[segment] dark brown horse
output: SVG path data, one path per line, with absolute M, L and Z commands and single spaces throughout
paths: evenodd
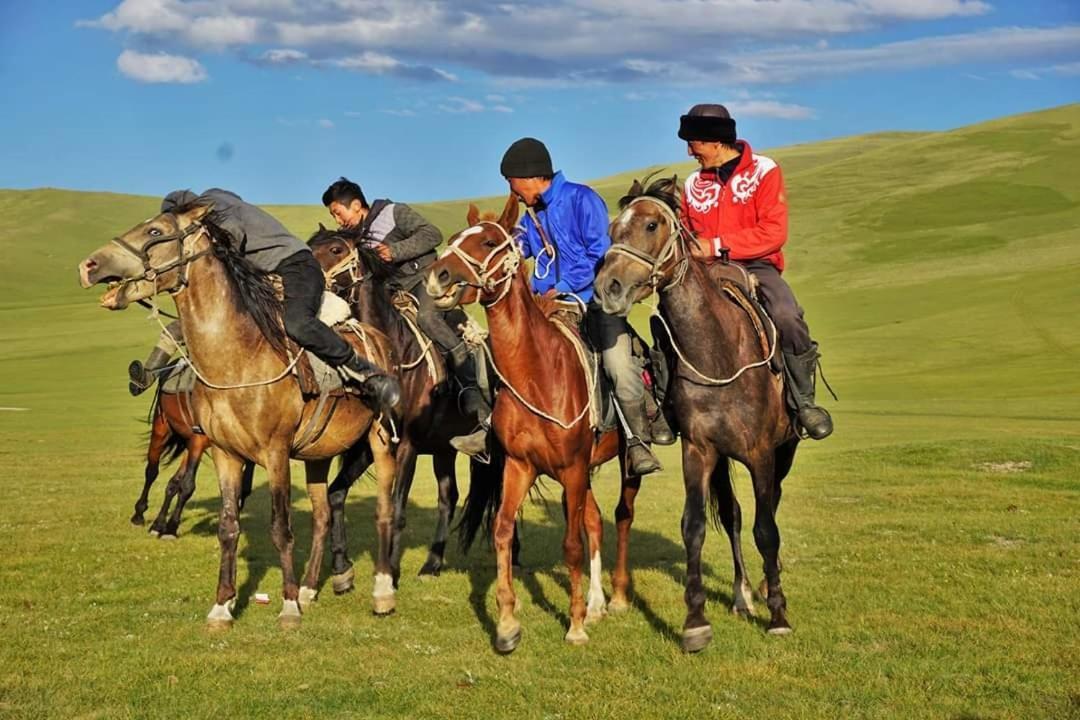
M 750 616 L 753 612 L 751 593 L 740 545 L 741 510 L 731 484 L 729 459 L 737 460 L 750 470 L 755 496 L 754 538 L 764 560 L 767 601 L 771 616 L 767 632 L 779 635 L 790 631 L 780 579 L 779 537 L 775 516 L 781 495 L 781 482 L 790 469 L 798 443 L 786 406 L 780 377 L 769 368 L 768 353 L 749 314 L 720 289 L 724 283 L 742 284 L 745 280 L 740 269 L 718 262 L 708 266 L 691 258 L 687 248 L 688 237 L 679 220 L 678 187 L 674 179 L 656 181 L 644 192 L 636 181 L 610 228 L 614 243 L 597 278 L 596 289 L 605 311 L 626 315 L 633 304 L 657 292 L 662 322 L 670 328 L 670 337 L 661 337 L 675 355 L 668 396 L 682 432 L 683 469 L 686 497 L 681 529 L 687 554 L 686 615 L 682 647 L 689 652 L 702 650 L 713 635 L 704 613 L 705 597 L 701 571 L 701 554 L 706 532 L 706 497 L 711 500 L 714 516 L 729 535 L 734 563 L 733 612 Z
M 332 458 L 363 441 L 369 444 L 374 454 L 378 488 L 376 525 L 379 543 L 376 565 L 374 607 L 378 614 L 393 611 L 394 599 L 389 562 L 392 510 L 391 497 L 395 466 L 389 433 L 369 407 L 351 394 L 333 405 L 316 440 L 294 447 L 320 404 L 304 398 L 290 369 L 293 364 L 282 329 L 280 301 L 272 284 L 237 252 L 209 216 L 210 206 L 192 205 L 161 214 L 139 224 L 80 263 L 80 281 L 85 288 L 98 283 L 114 283 L 101 299 L 102 306 L 115 311 L 167 291 L 173 296 L 183 326 L 189 360 L 200 378 L 192 397 L 195 414 L 212 445 L 222 500 L 219 527 L 221 562 L 215 603 L 206 620 L 212 628 L 231 627 L 236 591 L 236 556 L 239 528 L 238 512 L 244 462 L 252 461 L 267 469 L 272 504 L 271 537 L 279 553 L 283 576 L 283 607 L 278 620 L 286 627 L 301 623 L 301 589 L 292 566 L 293 535 L 290 520 L 290 456 L 305 461 L 313 514 L 312 546 L 302 595 L 314 600 L 329 521 L 326 481 Z M 368 341 L 350 338 L 354 348 L 384 368 L 395 364 L 387 339 L 373 328 L 362 329 Z
M 210 444 L 206 436 L 194 431 L 190 394 L 167 392 L 159 388 L 151 410 L 149 439 L 143 489 L 135 504 L 131 522 L 135 526 L 144 526 L 149 493 L 158 475 L 161 463 L 168 464 L 180 457 L 180 465 L 167 484 L 164 501 L 148 532 L 162 540 L 176 540 L 184 507 L 194 492 L 196 475 L 201 458 Z M 251 492 L 254 468 L 254 464 L 246 462 L 243 473 L 240 507 Z M 170 507 L 174 498 L 177 502 L 170 515 Z
M 586 372 L 575 348 L 530 292 L 525 268 L 513 233 L 518 214 L 517 199 L 511 195 L 498 222 L 482 221 L 476 208 L 471 206 L 467 219 L 470 227 L 456 234 L 427 276 L 427 289 L 441 309 L 479 301 L 485 307 L 494 366 L 503 384 L 496 398 L 491 426 L 506 455 L 500 499 L 498 485 L 471 487 L 465 511 L 466 532 L 472 532 L 483 513 L 476 510 L 498 499 L 493 532 L 497 561 L 497 598 L 499 614 L 494 647 L 501 652 L 511 652 L 520 642 L 521 626 L 515 615 L 516 598 L 512 583 L 511 546 L 515 517 L 539 473 L 549 475 L 562 484 L 567 525 L 562 548 L 570 577 L 570 626 L 565 639 L 574 644 L 587 642 L 585 618 L 599 619 L 605 611 L 600 575 L 601 517 L 590 487 L 590 469 L 620 455 L 620 436 L 614 431 L 598 437 L 589 423 L 589 396 Z M 628 536 L 640 479 L 622 473 L 622 490 L 616 514 L 618 531 L 617 567 L 613 575 L 612 609 L 626 609 L 629 576 L 626 565 Z M 583 528 L 590 543 L 590 588 L 587 608 L 581 582 L 584 563 Z
M 355 233 L 320 228 L 308 243 L 327 276 L 330 288 L 349 302 L 355 316 L 363 322 L 384 332 L 391 342 L 399 359 L 397 371 L 401 381 L 401 418 L 396 459 L 398 476 L 394 494 L 395 517 L 391 566 L 395 585 L 400 573 L 400 560 L 404 547 L 402 533 L 406 525 L 406 509 L 418 455 L 431 455 L 438 488 L 438 519 L 435 536 L 419 575 L 438 576 L 445 563 L 445 549 L 459 494 L 457 484 L 455 464 L 457 453 L 449 444 L 451 438 L 472 431 L 476 421 L 461 411 L 455 386 L 447 379 L 447 368 L 439 351 L 425 337 L 421 340 L 392 303 L 389 287 L 395 276 L 395 266 L 383 261 L 374 250 L 357 246 Z M 344 592 L 352 588 L 352 566 L 347 554 L 345 503 L 349 488 L 364 467 L 346 464 L 328 490 L 331 509 L 331 545 L 335 592 Z M 497 463 L 485 464 L 472 460 L 469 467 L 473 482 L 491 482 L 479 476 L 501 477 L 502 467 Z

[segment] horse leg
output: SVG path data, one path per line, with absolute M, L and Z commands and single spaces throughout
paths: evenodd
M 770 634 L 786 634 L 792 632 L 786 616 L 786 600 L 781 587 L 779 560 L 780 534 L 775 519 L 778 483 L 775 474 L 775 461 L 770 450 L 750 465 L 756 505 L 755 509 L 754 536 L 757 547 L 763 558 L 767 593 L 766 601 L 772 616 L 766 632 Z
M 208 629 L 226 629 L 232 626 L 233 619 L 231 611 L 235 603 L 236 587 L 236 561 L 238 537 L 240 532 L 239 517 L 239 499 L 243 461 L 237 456 L 222 451 L 214 452 L 214 461 L 222 503 L 219 518 L 218 538 L 221 551 L 221 558 L 215 604 L 207 617 Z
M 681 526 L 684 545 L 687 555 L 687 578 L 684 598 L 688 610 L 683 630 L 682 648 L 686 652 L 697 652 L 705 648 L 712 639 L 712 631 L 704 612 L 706 600 L 702 577 L 701 556 L 706 534 L 706 516 L 705 497 L 707 484 L 718 459 L 714 449 L 701 447 L 684 440 L 683 447 L 683 467 L 685 491 L 684 511 Z
M 373 595 L 373 612 L 377 615 L 388 615 L 394 612 L 396 603 L 391 556 L 395 520 L 394 515 L 393 493 L 396 476 L 395 454 L 385 431 L 377 422 L 373 422 L 368 435 L 374 459 L 377 488 L 375 523 L 377 539 Z
M 298 594 L 298 599 L 302 610 L 306 610 L 317 599 L 318 585 L 330 519 L 330 510 L 328 500 L 327 481 L 332 458 L 305 462 L 305 470 L 307 490 L 312 507 L 312 544 L 307 564 L 306 572 Z
M 165 534 L 169 512 L 173 500 L 180 492 L 181 477 L 187 465 L 190 452 L 186 450 L 176 471 L 170 478 L 165 487 L 165 492 L 161 508 L 148 530 L 149 535 L 160 538 Z
M 626 471 L 624 457 L 620 452 L 620 461 L 621 489 L 619 501 L 615 509 L 615 515 L 617 534 L 617 550 L 616 565 L 612 577 L 613 593 L 609 608 L 614 612 L 623 612 L 630 608 L 628 593 L 630 578 L 628 566 L 628 552 L 630 532 L 634 517 L 634 504 L 641 485 L 641 476 L 628 475 Z
M 565 637 L 566 641 L 575 644 L 586 644 L 588 640 L 584 625 L 586 613 L 586 605 L 582 589 L 582 579 L 584 564 L 584 552 L 583 535 L 588 493 L 588 468 L 583 462 L 582 465 L 569 468 L 562 473 L 561 481 L 565 490 L 566 526 L 563 545 L 564 559 L 570 577 L 570 627 Z
M 781 500 L 782 490 L 782 482 L 789 472 L 792 466 L 799 439 L 795 438 L 777 447 L 774 452 L 774 471 L 776 479 L 773 500 L 773 511 L 775 516 Z M 758 586 L 758 595 L 764 599 L 768 594 L 768 582 L 764 576 Z M 782 573 L 783 567 L 782 558 L 778 551 L 777 560 L 778 570 Z
M 165 527 L 164 531 L 159 537 L 163 540 L 175 540 L 178 535 L 178 529 L 184 508 L 194 493 L 196 486 L 195 479 L 202 455 L 209 446 L 209 439 L 204 435 L 194 435 L 188 445 L 187 455 L 177 476 L 178 484 L 178 494 L 177 503 Z M 240 495 L 243 496 L 243 481 Z
M 587 488 L 583 520 L 585 532 L 588 539 L 589 553 L 589 588 L 586 604 L 586 624 L 600 621 L 607 613 L 606 602 L 602 585 L 602 565 L 601 556 L 603 529 L 601 513 L 590 484 Z
M 528 461 L 517 458 L 506 458 L 503 479 L 503 492 L 499 508 L 494 521 L 493 533 L 497 564 L 496 594 L 499 617 L 496 629 L 495 648 L 499 653 L 511 653 L 521 641 L 521 626 L 515 615 L 517 599 L 513 587 L 513 577 L 511 545 L 515 534 L 515 520 L 525 496 L 537 477 L 536 469 Z
M 344 594 L 354 589 L 354 569 L 348 557 L 345 506 L 349 488 L 374 460 L 370 447 L 365 443 L 352 446 L 342 457 L 342 463 L 338 473 L 328 490 L 328 499 L 331 515 L 332 588 L 335 594 Z
M 403 532 L 407 524 L 407 503 L 415 473 L 417 458 L 417 450 L 408 438 L 402 438 L 397 450 L 396 461 L 396 472 L 397 476 L 393 485 L 393 508 L 394 518 L 390 549 L 390 564 L 392 580 L 395 588 L 399 585 L 401 557 L 404 551 Z
M 457 486 L 455 465 L 456 453 L 451 452 L 433 454 L 433 469 L 436 476 L 438 492 L 438 520 L 434 540 L 429 550 L 428 558 L 419 572 L 420 576 L 438 576 L 445 561 L 445 548 L 459 495 Z
M 250 461 L 246 461 L 243 466 L 241 486 L 241 492 L 239 504 L 240 509 L 243 509 L 247 499 L 251 494 L 253 486 L 253 479 L 255 468 L 255 463 Z
M 159 473 L 159 463 L 167 440 L 172 433 L 162 410 L 159 404 L 155 410 L 151 425 L 151 433 L 147 453 L 147 460 L 144 472 L 144 485 L 141 493 L 134 506 L 134 512 L 130 520 L 133 525 L 141 526 L 145 523 L 144 514 L 148 506 L 148 494 Z
M 271 540 L 278 551 L 282 574 L 283 602 L 282 609 L 278 616 L 279 625 L 283 628 L 294 628 L 300 625 L 302 616 L 298 600 L 299 588 L 295 574 L 293 559 L 294 538 L 290 518 L 291 474 L 287 449 L 282 448 L 276 452 L 270 451 L 267 464 L 271 498 Z
M 724 458 L 720 458 L 710 478 L 710 496 L 717 516 L 729 539 L 734 567 L 732 596 L 733 600 L 732 613 L 748 618 L 753 615 L 754 610 L 750 586 L 741 547 L 741 528 L 742 524 L 741 507 L 735 495 L 731 480 L 729 462 Z

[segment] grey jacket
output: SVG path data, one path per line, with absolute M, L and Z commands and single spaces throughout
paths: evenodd
M 392 259 L 398 270 L 397 283 L 405 289 L 410 290 L 423 279 L 423 273 L 437 258 L 435 250 L 442 242 L 441 232 L 408 205 L 381 199 L 373 202 L 360 230 L 363 239 L 388 245 L 391 251 Z
M 178 207 L 197 200 L 213 204 L 212 220 L 231 235 L 236 246 L 256 267 L 264 272 L 274 272 L 284 259 L 301 252 L 311 252 L 307 245 L 294 236 L 276 219 L 265 211 L 244 201 L 237 194 L 214 187 L 197 196 L 189 190 L 179 190 L 169 193 L 162 201 L 161 212 L 169 212 Z

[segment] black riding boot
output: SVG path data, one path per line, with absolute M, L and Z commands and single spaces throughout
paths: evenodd
M 128 369 L 129 377 L 129 391 L 132 396 L 137 396 L 150 388 L 158 377 L 158 371 L 169 363 L 170 355 L 160 348 L 156 347 L 151 352 L 145 363 L 135 360 L 131 362 Z
M 789 394 L 795 406 L 798 422 L 808 437 L 817 440 L 823 439 L 833 432 L 833 423 L 828 412 L 815 404 L 815 386 L 817 362 L 820 357 L 817 344 L 813 343 L 811 348 L 802 354 L 797 355 L 785 352 L 784 357 Z
M 455 437 L 450 440 L 451 446 L 458 451 L 471 456 L 475 456 L 485 453 L 487 449 L 487 438 L 490 427 L 489 420 L 492 410 L 490 405 L 478 385 L 475 357 L 463 341 L 450 350 L 450 357 L 454 374 L 462 388 L 459 401 L 462 412 L 477 419 L 478 429 L 467 435 Z
M 357 381 L 361 388 L 362 394 L 369 402 L 382 411 L 387 412 L 393 409 L 400 401 L 401 393 L 400 384 L 396 377 L 388 374 L 365 358 L 355 353 L 341 368 L 347 376 Z
M 664 413 L 653 398 L 650 392 L 646 392 L 646 412 L 649 423 L 651 437 L 653 444 L 665 446 L 671 445 L 675 443 L 675 435 Z
M 626 403 L 629 407 L 625 407 L 620 402 L 620 408 L 623 412 L 625 421 L 633 437 L 627 437 L 628 473 L 632 475 L 643 476 L 661 469 L 661 464 L 648 446 L 652 439 L 647 416 L 645 410 L 644 402 L 639 403 Z

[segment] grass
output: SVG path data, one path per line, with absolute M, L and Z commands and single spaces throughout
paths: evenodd
M 1060 718 L 1080 716 L 1080 480 L 1080 325 L 1080 248 L 1074 240 L 1080 221 L 1080 106 L 1069 106 L 944 133 L 884 134 L 776 151 L 787 174 L 793 218 L 789 277 L 806 309 L 842 402 L 829 404 L 839 429 L 833 439 L 801 448 L 779 514 L 793 635 L 779 640 L 729 616 L 731 562 L 723 534 L 711 530 L 705 551 L 714 643 L 700 656 L 679 653 L 685 563 L 679 532 L 682 493 L 677 451 L 661 451 L 666 470 L 644 483 L 632 544 L 635 608 L 590 629 L 590 645 L 573 649 L 562 642 L 568 604 L 558 508 L 529 505 L 525 512 L 523 560 L 530 571 L 517 580 L 525 640 L 511 658 L 492 653 L 493 561 L 482 547 L 466 558 L 451 551 L 451 570 L 433 582 L 414 580 L 433 530 L 435 498 L 426 459 L 414 487 L 397 615 L 372 618 L 365 582 L 354 596 L 324 595 L 296 633 L 282 633 L 274 622 L 281 579 L 268 531 L 268 494 L 261 478 L 242 518 L 240 618 L 230 634 L 210 635 L 202 628 L 217 576 L 216 491 L 211 464 L 204 465 L 177 543 L 158 542 L 126 524 L 139 485 L 146 400 L 126 397 L 123 369 L 150 344 L 155 330 L 138 311 L 107 315 L 75 282 L 75 264 L 94 246 L 153 212 L 154 199 L 67 191 L 0 192 L 0 247 L 8 263 L 0 278 L 0 407 L 28 410 L 0 410 L 0 629 L 0 717 L 495 717 Z M 347 509 L 359 579 L 371 565 L 373 498 L 371 484 L 360 484 Z M 608 518 L 605 564 L 613 563 L 615 476 L 606 468 L 595 485 Z M 297 473 L 293 520 L 301 560 L 310 544 L 309 508 Z M 293 230 L 305 235 L 325 213 L 318 207 L 273 208 Z M 463 224 L 463 204 L 452 202 L 419 206 L 448 232 Z M 629 185 L 629 174 L 596 183 L 610 203 Z M 736 484 L 749 517 L 753 503 L 744 472 Z M 752 567 L 761 567 L 748 528 L 743 543 Z M 249 602 L 255 590 L 271 593 L 270 607 Z

